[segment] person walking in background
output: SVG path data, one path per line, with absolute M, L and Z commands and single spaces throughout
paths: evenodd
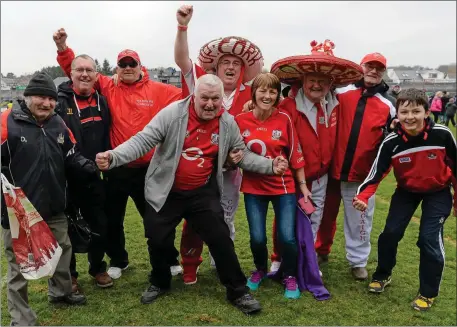
M 430 110 L 433 115 L 435 123 L 439 123 L 439 116 L 441 115 L 442 107 L 442 103 L 441 99 L 443 96 L 443 92 L 439 91 L 437 91 L 430 105 Z
M 449 122 L 450 120 L 452 124 L 455 128 L 456 127 L 455 114 L 456 116 L 457 109 L 457 105 L 455 102 L 454 97 L 452 98 L 450 98 L 449 101 L 446 106 L 445 117 L 445 125 L 448 126 L 449 126 Z

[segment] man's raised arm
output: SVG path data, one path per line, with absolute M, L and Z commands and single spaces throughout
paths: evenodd
M 176 15 L 178 24 L 178 28 L 175 43 L 174 54 L 175 58 L 175 62 L 181 70 L 183 75 L 187 74 L 192 68 L 192 61 L 190 60 L 189 53 L 187 34 L 187 27 L 191 19 L 193 12 L 193 6 L 183 5 L 178 10 Z
M 66 41 L 68 36 L 64 28 L 61 28 L 53 34 L 53 38 L 57 48 L 57 61 L 64 72 L 71 80 L 71 65 L 75 57 L 73 50 L 67 46 Z M 111 77 L 104 76 L 97 72 L 97 79 L 94 85 L 94 88 L 99 91 L 104 92 L 100 89 L 106 84 L 111 83 Z

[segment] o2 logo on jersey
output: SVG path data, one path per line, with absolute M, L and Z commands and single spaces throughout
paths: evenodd
M 253 139 L 248 142 L 246 146 L 247 146 L 249 150 L 262 156 L 266 157 L 267 148 L 265 143 L 261 140 L 257 139 Z M 260 151 L 258 151 L 259 149 L 259 145 L 260 147 Z
M 182 157 L 187 160 L 192 161 L 199 160 L 199 162 L 197 165 L 197 167 L 199 167 L 203 168 L 203 165 L 205 161 L 206 160 L 200 156 L 203 156 L 203 152 L 200 148 L 196 147 L 191 147 L 186 149 L 182 152 Z

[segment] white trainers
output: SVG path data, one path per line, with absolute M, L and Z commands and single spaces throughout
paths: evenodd
M 176 276 L 182 274 L 183 274 L 183 268 L 179 265 L 173 265 L 175 266 L 170 266 L 170 269 L 172 276 Z
M 279 270 L 281 263 L 282 262 L 277 261 L 273 261 L 271 264 L 270 268 L 270 272 L 277 272 Z
M 107 272 L 109 276 L 113 279 L 119 279 L 122 275 L 122 271 L 127 269 L 128 268 L 128 264 L 126 267 L 121 269 L 122 268 L 116 267 L 110 267 Z

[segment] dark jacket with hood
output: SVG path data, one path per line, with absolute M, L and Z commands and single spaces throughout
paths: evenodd
M 98 170 L 95 163 L 82 156 L 77 148 L 75 140 L 71 132 L 60 117 L 54 113 L 41 125 L 35 120 L 25 103 L 21 103 L 21 108 L 8 110 L 1 114 L 1 160 L 2 172 L 13 185 L 20 187 L 45 221 L 56 215 L 64 212 L 67 200 L 66 168 L 73 170 L 80 176 L 81 180 L 89 181 L 98 178 Z M 9 228 L 9 223 L 2 199 L 2 219 L 1 223 L 4 228 Z

